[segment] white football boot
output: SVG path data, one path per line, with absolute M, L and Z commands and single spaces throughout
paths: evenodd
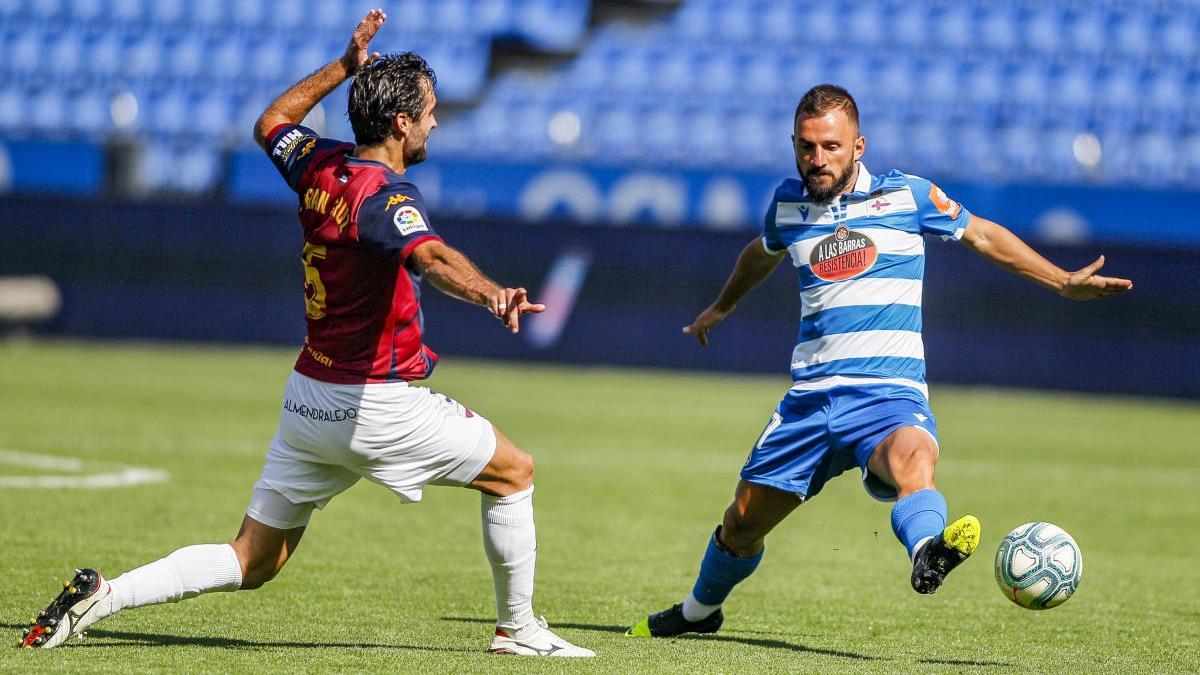
M 31 620 L 29 628 L 24 629 L 19 647 L 47 649 L 57 647 L 74 635 L 81 635 L 87 627 L 108 615 L 103 603 L 111 603 L 112 591 L 108 581 L 95 569 L 86 568 L 77 571 L 72 581 L 64 581 L 64 588 L 48 607 Z
M 572 644 L 558 636 L 549 629 L 544 616 L 510 633 L 498 627 L 489 649 L 489 653 L 528 656 L 573 657 L 595 657 L 595 652 Z

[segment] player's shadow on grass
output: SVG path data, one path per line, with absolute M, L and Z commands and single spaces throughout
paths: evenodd
M 730 642 L 765 648 L 784 649 L 797 652 L 816 654 L 861 660 L 882 661 L 891 659 L 844 651 L 824 649 L 772 639 L 741 637 L 729 634 L 706 635 L 685 635 L 677 639 Z M 623 634 L 628 630 L 628 626 L 604 625 L 564 622 L 556 622 L 552 627 L 557 627 Z M 493 619 L 446 616 L 441 620 L 490 624 L 495 623 Z M 733 634 L 739 631 L 728 631 Z M 1005 665 L 1003 664 L 986 664 L 990 665 Z
M 287 648 L 344 648 L 382 650 L 475 653 L 475 650 L 403 644 L 388 644 L 353 642 L 262 642 L 222 637 L 164 635 L 99 629 L 86 631 L 88 638 L 82 641 L 71 639 L 62 646 L 69 649 L 123 646 L 194 646 L 230 649 Z M 19 630 L 27 625 L 0 623 L 0 628 Z M 103 638 L 104 642 L 93 642 L 90 638 Z

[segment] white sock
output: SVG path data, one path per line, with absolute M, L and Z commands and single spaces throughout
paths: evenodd
M 917 542 L 913 549 L 912 562 L 915 566 L 915 560 L 916 556 L 921 550 L 925 544 L 934 538 L 933 536 L 928 536 L 923 538 Z
M 686 620 L 691 622 L 700 621 L 706 618 L 722 606 L 720 604 L 712 605 L 701 604 L 690 592 L 683 602 L 682 611 L 683 615 Z
M 481 494 L 481 505 L 484 548 L 492 568 L 497 603 L 498 627 L 508 630 L 515 630 L 534 621 L 532 602 L 536 553 L 536 540 L 532 498 L 534 487 L 502 498 Z
M 204 544 L 184 547 L 161 559 L 125 573 L 110 581 L 112 601 L 104 616 L 129 608 L 177 601 L 213 591 L 237 591 L 242 583 L 241 565 L 233 548 L 227 544 Z

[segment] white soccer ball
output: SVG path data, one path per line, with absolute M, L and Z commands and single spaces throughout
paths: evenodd
M 1082 554 L 1074 539 L 1061 528 L 1046 522 L 1032 522 L 1017 527 L 1001 541 L 995 557 L 995 577 L 1004 595 L 1016 604 L 1029 609 L 1041 610 L 1055 607 L 1068 600 L 1079 586 L 1082 570 Z

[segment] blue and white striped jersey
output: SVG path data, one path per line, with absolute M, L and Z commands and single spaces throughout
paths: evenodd
M 765 220 L 762 244 L 771 253 L 789 252 L 800 279 L 802 303 L 800 328 L 792 358 L 793 389 L 816 390 L 835 387 L 880 384 L 902 385 L 918 389 L 927 397 L 921 311 L 924 270 L 924 234 L 936 234 L 947 240 L 961 239 L 971 215 L 928 180 L 894 171 L 874 178 L 860 162 L 854 189 L 825 205 L 808 202 L 802 180 L 786 179 L 776 191 Z

